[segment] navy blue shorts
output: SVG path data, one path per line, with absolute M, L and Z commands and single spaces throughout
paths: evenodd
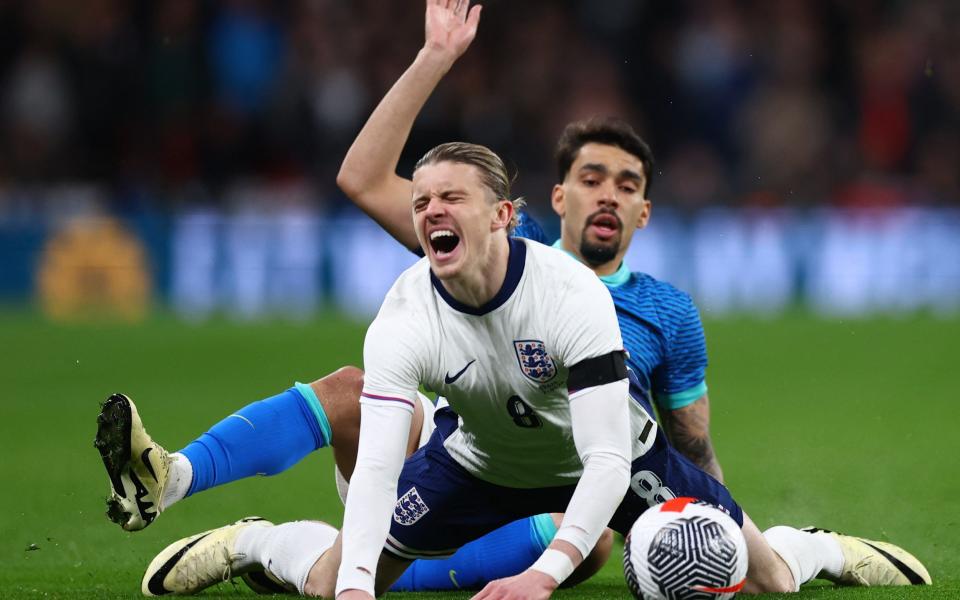
M 435 415 L 436 429 L 428 442 L 406 461 L 398 482 L 398 497 L 385 550 L 395 557 L 408 560 L 419 558 L 443 558 L 451 555 L 461 546 L 515 520 L 542 513 L 564 512 L 575 489 L 575 485 L 530 489 L 508 488 L 483 481 L 472 475 L 452 459 L 443 446 L 443 441 L 457 426 L 458 416 L 449 408 L 442 408 Z M 742 527 L 743 513 L 724 486 L 697 467 L 672 447 L 658 427 L 658 438 L 648 453 L 633 462 L 630 489 L 608 525 L 621 534 L 626 534 L 639 515 L 650 507 L 675 497 L 695 497 L 723 508 Z

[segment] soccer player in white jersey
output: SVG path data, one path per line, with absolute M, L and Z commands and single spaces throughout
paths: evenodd
M 629 408 L 622 345 L 612 301 L 592 272 L 549 248 L 507 237 L 514 213 L 502 164 L 492 152 L 470 144 L 447 144 L 428 153 L 415 170 L 413 208 L 415 227 L 427 257 L 399 278 L 369 330 L 364 347 L 365 371 L 359 451 L 344 519 L 343 552 L 336 590 L 344 596 L 373 594 L 375 572 L 383 591 L 407 566 L 407 559 L 447 554 L 473 537 L 462 522 L 458 539 L 426 547 L 395 534 L 388 539 L 394 554 L 381 556 L 395 502 L 404 446 L 418 387 L 422 384 L 443 394 L 459 415 L 459 424 L 440 445 L 466 474 L 488 484 L 521 490 L 577 485 L 563 522 L 543 560 L 513 581 L 500 584 L 518 590 L 539 589 L 548 595 L 590 551 L 626 491 L 629 480 L 630 450 Z M 438 490 L 446 479 L 424 472 L 401 500 L 410 508 L 392 521 L 418 537 L 435 535 L 416 523 L 463 493 L 461 488 Z M 452 468 L 453 463 L 430 463 L 431 450 L 419 453 L 428 469 Z M 476 531 L 496 528 L 479 522 Z M 567 396 L 570 383 L 580 388 Z

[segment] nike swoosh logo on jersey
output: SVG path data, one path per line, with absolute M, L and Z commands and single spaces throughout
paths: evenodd
M 445 374 L 444 383 L 448 385 L 452 384 L 460 378 L 466 371 L 475 361 L 477 359 L 473 359 L 466 364 L 461 370 L 451 377 L 448 372 Z
M 199 537 L 186 545 L 166 561 L 156 573 L 151 578 L 148 583 L 148 588 L 151 593 L 155 595 L 165 595 L 173 592 L 166 589 L 163 583 L 165 578 L 183 556 L 194 546 L 209 535 L 209 533 Z

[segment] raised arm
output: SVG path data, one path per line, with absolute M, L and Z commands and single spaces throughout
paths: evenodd
M 411 219 L 412 182 L 396 174 L 398 162 L 416 117 L 441 79 L 472 42 L 479 22 L 481 6 L 469 7 L 469 0 L 426 0 L 425 43 L 413 62 L 377 106 L 348 151 L 337 177 L 337 184 L 350 199 L 403 245 L 412 250 L 420 248 Z

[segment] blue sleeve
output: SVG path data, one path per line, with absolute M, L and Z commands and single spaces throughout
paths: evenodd
M 524 211 L 520 211 L 518 217 L 518 224 L 512 234 L 515 237 L 520 237 L 548 245 L 550 244 L 545 233 L 539 223 L 530 216 L 528 212 Z
M 705 373 L 707 365 L 707 356 L 704 332 L 698 311 L 691 298 L 682 292 L 676 291 L 676 296 L 664 304 L 664 315 L 668 317 L 672 325 L 669 329 L 664 361 L 652 373 L 652 385 L 654 398 L 660 408 L 673 409 L 681 408 L 694 402 L 707 392 Z

